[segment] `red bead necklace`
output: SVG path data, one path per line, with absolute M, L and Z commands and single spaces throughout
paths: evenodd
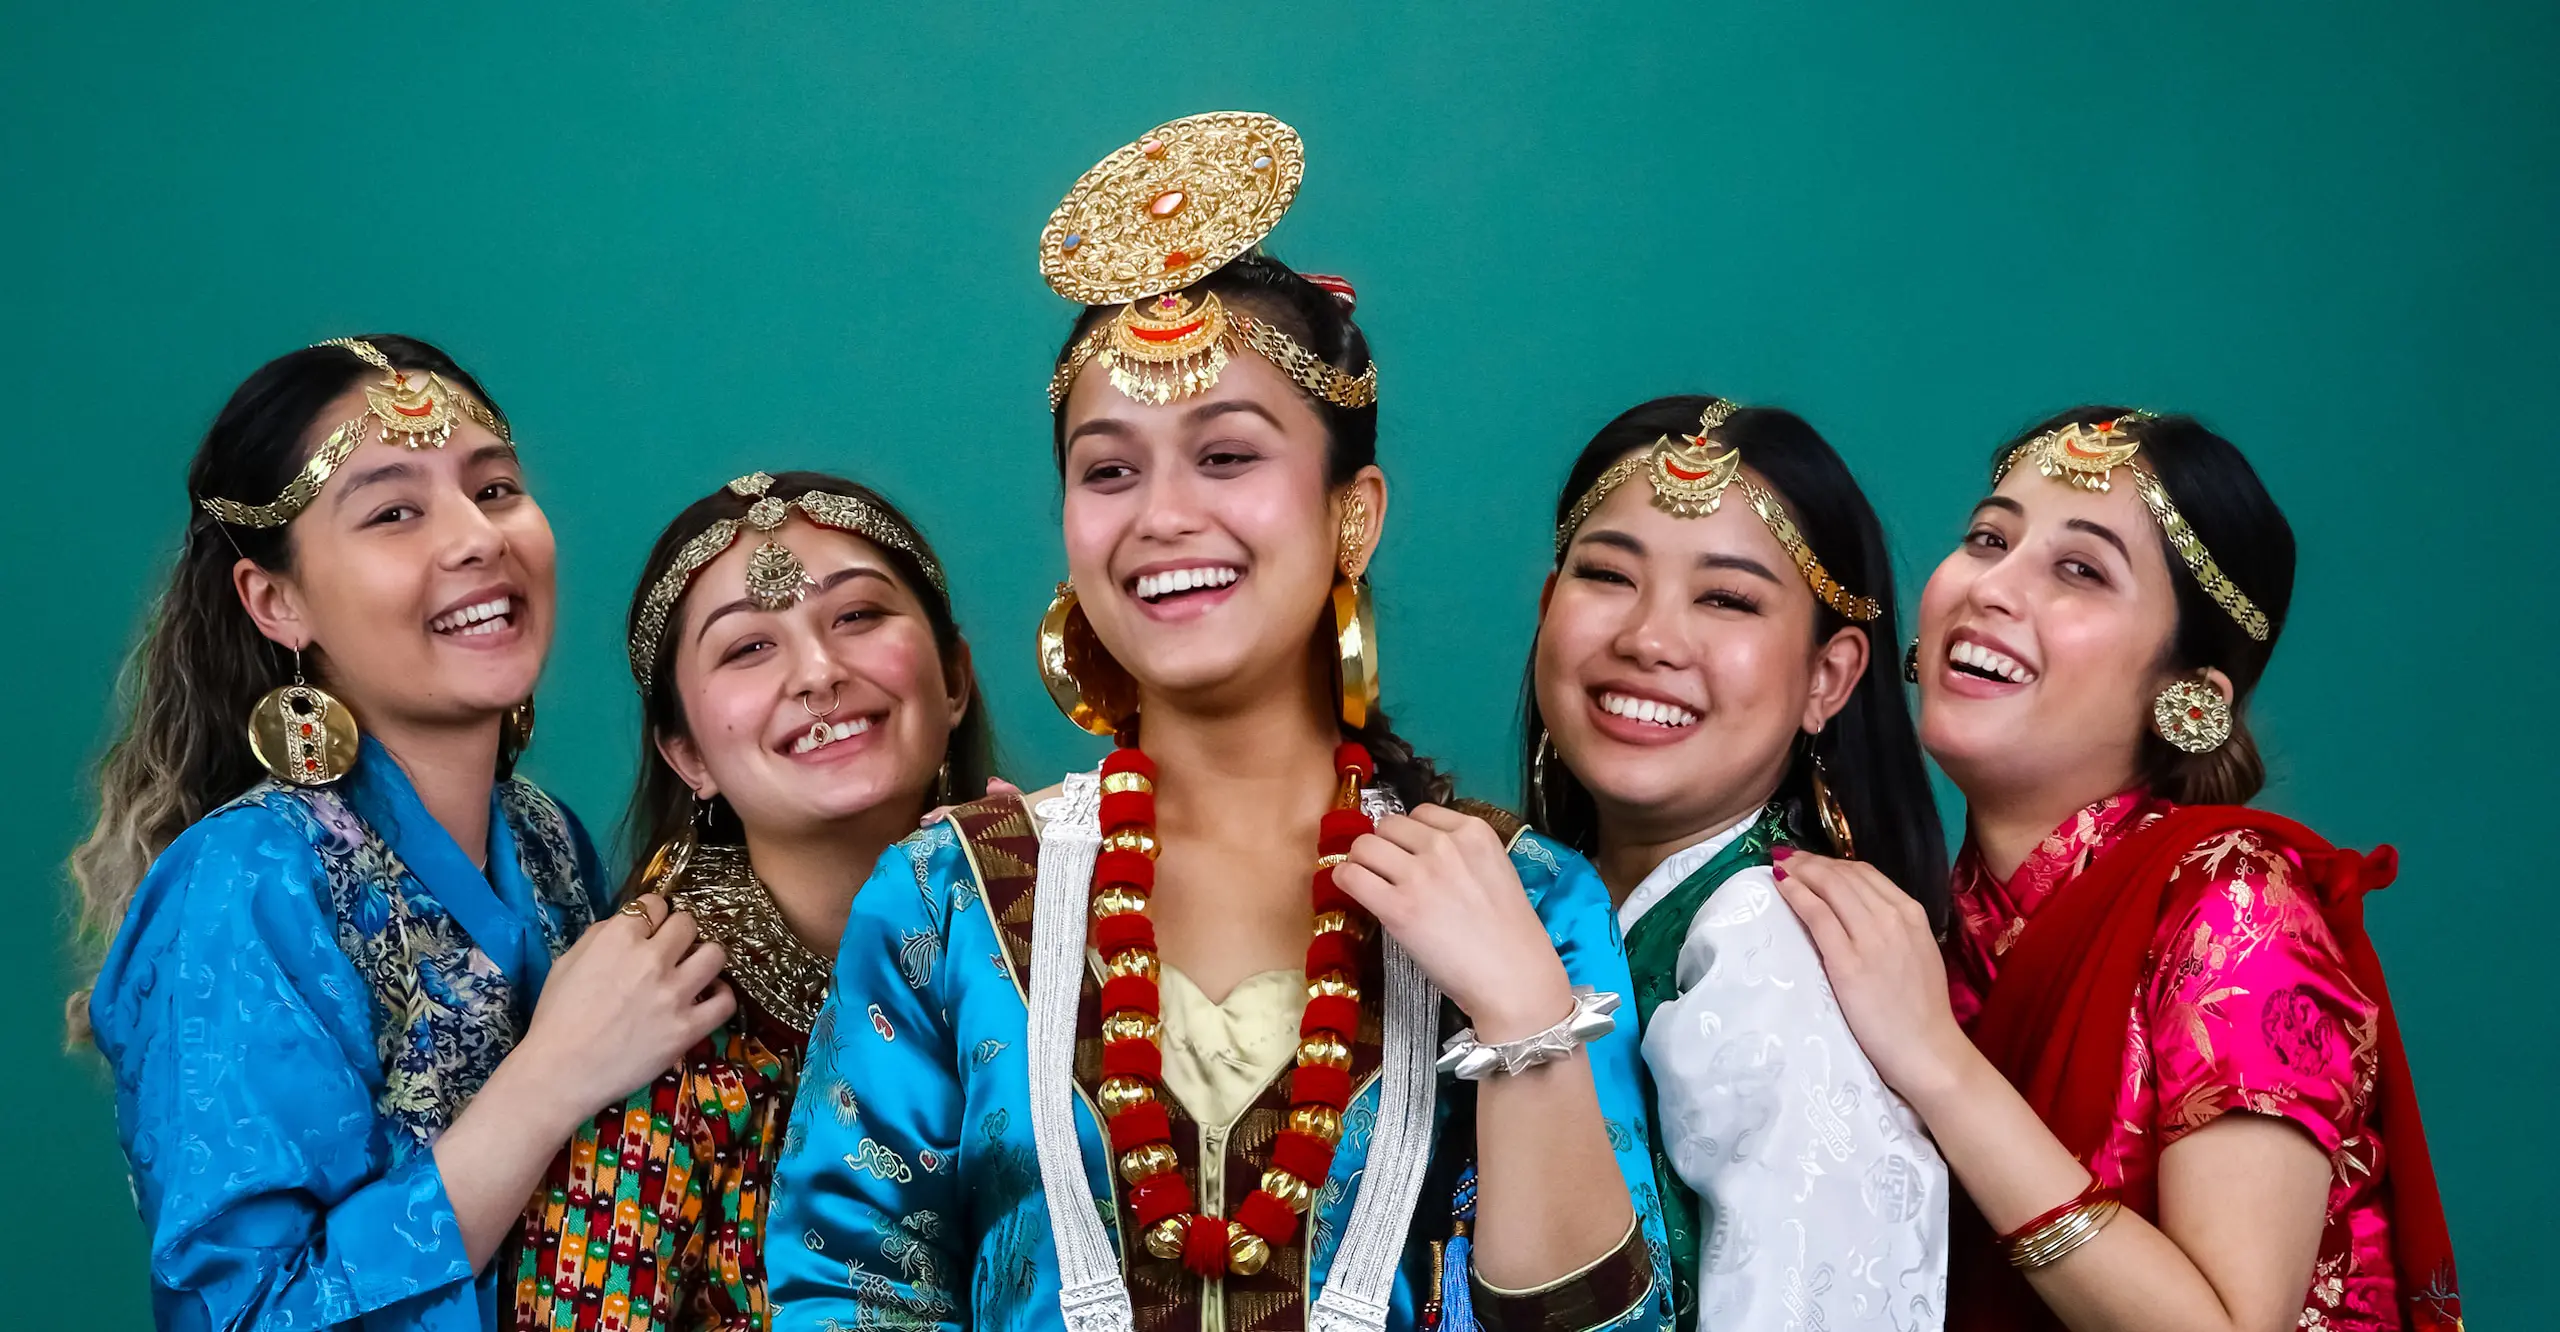
M 1091 886 L 1092 942 L 1108 966 L 1101 994 L 1104 1078 L 1098 1090 L 1111 1146 L 1150 1252 L 1210 1279 L 1260 1272 L 1274 1248 L 1287 1244 L 1331 1168 L 1351 1092 L 1350 1063 L 1361 998 L 1362 944 L 1374 926 L 1373 918 L 1333 882 L 1333 871 L 1354 841 L 1375 827 L 1361 807 L 1360 789 L 1375 774 L 1371 755 L 1358 742 L 1341 743 L 1334 758 L 1340 781 L 1336 807 L 1323 817 L 1312 894 L 1315 932 L 1304 962 L 1308 997 L 1291 1084 L 1287 1128 L 1274 1138 L 1270 1166 L 1232 1220 L 1200 1210 L 1170 1142 L 1171 1123 L 1162 1098 L 1160 963 L 1148 904 L 1155 872 L 1154 765 L 1133 743 L 1125 742 L 1103 763 L 1099 822 L 1103 835 Z

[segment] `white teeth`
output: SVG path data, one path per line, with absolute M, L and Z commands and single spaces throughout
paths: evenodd
M 1676 705 L 1611 692 L 1602 694 L 1600 705 L 1605 712 L 1672 729 L 1695 725 L 1699 719 L 1698 714 Z
M 1950 647 L 1948 657 L 1953 663 L 1989 673 L 2008 682 L 2022 684 L 2032 682 L 2036 674 L 2011 657 L 1970 641 L 1958 641 Z
M 1240 571 L 1232 567 L 1210 566 L 1180 569 L 1141 576 L 1136 580 L 1135 593 L 1141 600 L 1152 600 L 1184 591 L 1227 586 L 1239 580 Z
M 865 733 L 872 728 L 872 719 L 865 717 L 837 723 L 816 722 L 795 741 L 790 751 L 794 755 L 804 754 L 837 742 Z
M 430 623 L 431 631 L 459 636 L 471 636 L 496 632 L 505 625 L 493 622 L 510 617 L 513 610 L 511 598 L 502 597 L 465 607 L 437 618 Z

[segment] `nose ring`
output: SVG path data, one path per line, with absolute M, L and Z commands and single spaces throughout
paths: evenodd
M 810 691 L 803 691 L 798 698 L 805 711 L 815 719 L 822 719 L 831 714 L 840 704 L 839 691 L 831 693 L 830 707 L 822 712 L 809 706 Z

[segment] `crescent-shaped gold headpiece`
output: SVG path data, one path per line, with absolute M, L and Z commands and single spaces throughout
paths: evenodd
M 1677 437 L 1663 436 L 1649 449 L 1623 458 L 1604 471 L 1576 502 L 1556 531 L 1556 553 L 1560 559 L 1581 526 L 1616 489 L 1640 474 L 1649 481 L 1654 506 L 1678 518 L 1704 517 L 1717 511 L 1728 488 L 1740 491 L 1760 520 L 1798 568 L 1816 597 L 1848 620 L 1865 624 L 1881 616 L 1880 602 L 1848 591 L 1822 565 L 1776 495 L 1743 472 L 1740 448 L 1720 445 L 1711 435 L 1739 409 L 1734 403 L 1716 398 L 1709 403 L 1694 434 Z
M 2094 423 L 2073 423 L 2036 435 L 2005 456 L 1995 468 L 1992 481 L 1995 488 L 2021 460 L 2032 460 L 2041 474 L 2096 494 L 2110 491 L 2113 471 L 2124 468 L 2163 536 L 2209 597 L 2254 640 L 2266 641 L 2272 632 L 2270 621 L 2220 568 L 2151 469 L 2138 462 L 2141 423 L 2156 419 L 2155 413 L 2135 411 L 2122 418 Z
M 1123 309 L 1081 338 L 1057 368 L 1050 385 L 1051 410 L 1059 408 L 1083 367 L 1099 359 L 1123 394 L 1159 406 L 1205 391 L 1216 383 L 1233 353 L 1246 349 L 1263 356 L 1312 396 L 1350 409 L 1375 405 L 1376 366 L 1349 376 L 1267 323 L 1190 287 L 1255 247 L 1285 216 L 1303 178 L 1304 148 L 1296 130 L 1269 115 L 1247 112 L 1212 112 L 1173 120 L 1109 154 L 1081 177 L 1051 215 L 1039 238 L 1041 274 L 1060 295 L 1087 306 L 1122 305 Z
M 796 511 L 814 522 L 905 553 L 915 561 L 937 592 L 948 595 L 942 568 L 917 534 L 897 517 L 858 497 L 811 490 L 787 501 L 769 494 L 775 478 L 760 470 L 728 482 L 725 487 L 739 497 L 754 500 L 743 519 L 719 519 L 680 548 L 644 599 L 627 644 L 632 673 L 645 694 L 653 685 L 653 667 L 674 608 L 697 573 L 727 550 L 745 530 L 771 534 Z M 800 601 L 813 579 L 789 547 L 769 537 L 751 556 L 745 579 L 748 595 L 760 609 L 778 610 Z
M 337 469 L 365 442 L 367 427 L 374 427 L 383 443 L 401 439 L 410 448 L 441 447 L 450 440 L 460 417 L 467 417 L 511 444 L 510 428 L 483 403 L 434 372 L 401 371 L 375 346 L 361 339 L 340 338 L 312 345 L 344 349 L 386 376 L 382 382 L 365 386 L 367 412 L 338 426 L 311 455 L 274 500 L 258 506 L 220 497 L 202 497 L 200 504 L 216 520 L 236 526 L 266 528 L 285 525 L 307 508 Z

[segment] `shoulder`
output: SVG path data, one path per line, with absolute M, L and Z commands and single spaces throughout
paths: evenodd
M 196 821 L 156 858 L 136 896 L 137 909 L 149 898 L 191 894 L 198 885 L 221 888 L 230 903 L 238 903 L 237 893 L 260 890 L 305 896 L 322 874 L 322 850 L 355 851 L 370 839 L 365 825 L 340 797 L 326 790 L 294 789 L 263 783 Z
M 2316 890 L 2289 849 L 2274 837 L 2254 829 L 2234 829 L 2208 835 L 2179 856 L 2171 876 L 2169 907 L 2154 945 L 2162 964 L 2213 971 L 2276 964 L 2333 969 L 2343 976 L 2345 963 L 2336 937 L 2321 909 Z

